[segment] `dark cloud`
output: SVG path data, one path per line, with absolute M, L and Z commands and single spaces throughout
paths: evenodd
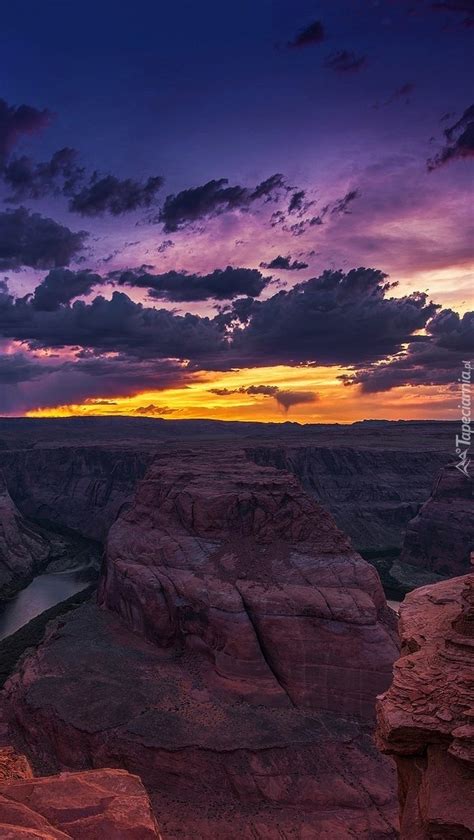
M 53 115 L 48 110 L 40 110 L 34 107 L 24 104 L 17 106 L 9 105 L 4 99 L 0 99 L 0 165 L 5 160 L 17 142 L 21 135 L 33 133 L 48 125 Z
M 31 302 L 35 309 L 43 311 L 53 311 L 76 298 L 89 293 L 93 287 L 104 282 L 100 276 L 87 270 L 74 272 L 63 268 L 58 268 L 52 270 L 35 290 Z
M 308 264 L 296 259 L 291 262 L 291 255 L 283 256 L 279 255 L 267 263 L 263 262 L 260 263 L 260 267 L 266 269 L 289 270 L 289 271 L 300 270 L 308 268 Z
M 38 163 L 28 156 L 15 157 L 5 163 L 0 172 L 1 178 L 9 191 L 8 201 L 15 202 L 27 199 L 38 199 L 50 195 L 62 195 L 69 198 L 69 210 L 90 217 L 108 214 L 117 216 L 140 209 L 150 207 L 156 202 L 156 194 L 164 182 L 161 176 L 150 177 L 144 182 L 128 178 L 120 179 L 113 175 L 100 175 L 96 172 L 87 177 L 85 168 L 80 165 L 78 152 L 74 149 L 66 147 L 55 152 L 49 161 Z
M 138 416 L 158 417 L 171 414 L 176 412 L 176 410 L 165 406 L 161 406 L 153 404 L 150 404 L 146 406 L 141 406 L 133 410 L 131 414 Z
M 293 193 L 290 200 L 288 207 L 288 213 L 291 214 L 301 211 L 305 205 L 305 200 L 306 194 L 305 190 L 298 190 Z
M 183 272 L 171 271 L 157 275 L 133 271 L 115 272 L 109 276 L 120 285 L 134 286 L 148 289 L 150 298 L 166 300 L 172 302 L 195 301 L 202 301 L 210 299 L 223 300 L 230 300 L 241 295 L 257 297 L 269 283 L 271 278 L 266 278 L 256 269 L 226 267 L 225 269 L 217 269 L 207 275 L 189 274 Z
M 270 199 L 276 192 L 284 187 L 284 180 L 282 175 L 276 174 L 258 184 L 254 189 L 240 186 L 228 186 L 228 179 L 224 178 L 210 181 L 199 187 L 187 189 L 175 194 L 168 195 L 156 220 L 164 225 L 165 232 L 174 232 L 183 228 L 190 224 L 228 211 L 247 208 L 254 202 L 261 199 Z
M 408 105 L 410 102 L 410 97 L 417 86 L 412 82 L 406 82 L 395 90 L 388 98 L 381 103 L 377 103 L 375 106 L 376 109 L 390 105 L 394 102 L 402 100 Z
M 351 212 L 348 208 L 351 203 L 356 199 L 360 197 L 360 192 L 356 189 L 350 191 L 342 198 L 337 200 L 332 207 L 330 211 L 332 215 L 343 214 L 347 214 Z
M 325 40 L 326 35 L 324 27 L 320 20 L 316 20 L 307 26 L 301 29 L 292 40 L 288 44 L 289 47 L 294 48 L 301 48 L 318 44 Z
M 28 382 L 37 379 L 58 369 L 58 365 L 48 365 L 37 360 L 30 355 L 20 352 L 16 352 L 8 354 L 0 354 L 0 383 L 5 386 L 15 385 L 21 382 Z
M 367 65 L 367 56 L 357 56 L 354 52 L 346 50 L 341 50 L 328 56 L 324 62 L 325 67 L 339 73 L 353 73 L 357 72 Z
M 345 385 L 360 385 L 363 392 L 370 393 L 386 391 L 398 386 L 443 385 L 452 385 L 456 388 L 464 360 L 470 358 L 474 352 L 474 312 L 465 313 L 462 317 L 451 310 L 442 310 L 429 321 L 426 328 L 427 335 L 416 342 L 412 342 L 394 358 L 378 365 L 371 365 L 343 378 Z
M 67 265 L 83 249 L 85 240 L 88 235 L 85 231 L 75 232 L 49 218 L 44 217 L 37 213 L 32 213 L 23 206 L 15 210 L 10 210 L 0 213 L 0 269 L 17 269 L 22 266 L 45 269 Z
M 210 393 L 222 396 L 226 396 L 234 394 L 245 394 L 258 396 L 271 397 L 287 412 L 293 406 L 300 404 L 306 404 L 315 402 L 320 398 L 316 392 L 304 391 L 281 390 L 278 386 L 274 386 L 259 384 L 260 385 L 242 386 L 236 389 L 218 388 L 210 389 Z
M 326 364 L 362 364 L 380 359 L 399 351 L 402 345 L 410 340 L 414 331 L 421 330 L 436 312 L 436 306 L 427 302 L 426 295 L 418 293 L 399 298 L 391 298 L 387 296 L 393 286 L 382 272 L 372 269 L 358 268 L 345 273 L 338 271 L 326 271 L 321 276 L 297 285 L 289 291 L 282 291 L 265 301 L 249 301 L 238 310 L 234 308 L 224 315 L 231 324 L 233 316 L 241 319 L 245 329 L 235 330 L 232 348 L 233 354 L 248 358 L 248 363 L 285 364 L 311 363 Z
M 38 199 L 53 194 L 71 195 L 77 187 L 84 176 L 84 169 L 78 165 L 78 154 L 73 148 L 64 148 L 55 152 L 48 162 L 37 163 L 27 156 L 23 156 L 11 159 L 3 168 L 2 177 L 5 184 L 11 192 L 7 201 L 20 201 L 26 199 Z
M 174 247 L 174 243 L 172 239 L 167 239 L 162 242 L 156 249 L 158 253 L 163 253 L 170 249 Z
M 164 182 L 161 176 L 150 177 L 144 183 L 131 179 L 120 179 L 112 175 L 101 177 L 95 174 L 91 179 L 90 183 L 72 197 L 69 203 L 70 210 L 79 213 L 84 216 L 96 216 L 108 213 L 116 216 L 143 208 L 149 207 L 155 202 L 157 192 Z
M 74 346 L 93 349 L 97 352 L 123 353 L 136 358 L 170 358 L 200 360 L 223 352 L 225 342 L 220 325 L 208 318 L 187 314 L 181 316 L 164 309 L 148 308 L 139 303 L 134 303 L 126 294 L 114 292 L 110 301 L 99 295 L 90 304 L 78 300 L 70 306 L 63 306 L 53 311 L 37 310 L 31 301 L 24 298 L 16 299 L 4 292 L 0 296 L 0 334 L 26 342 L 33 348 L 47 347 L 54 348 Z
M 445 135 L 448 142 L 435 158 L 428 161 L 428 170 L 431 171 L 440 167 L 453 160 L 474 157 L 474 105 L 470 105 L 464 112 L 460 119 L 450 127 L 445 130 Z
M 13 299 L 3 282 L 0 286 L 0 335 L 24 343 L 32 349 L 74 347 L 82 348 L 75 359 L 47 377 L 48 392 L 38 399 L 64 402 L 92 396 L 112 398 L 148 388 L 171 387 L 169 382 L 183 384 L 198 371 L 220 370 L 277 364 L 311 364 L 351 366 L 354 372 L 345 382 L 361 384 L 365 390 L 387 389 L 395 382 L 426 382 L 448 378 L 473 344 L 473 313 L 460 318 L 454 311 L 440 309 L 419 292 L 399 298 L 389 297 L 393 286 L 379 270 L 360 268 L 348 272 L 330 271 L 262 301 L 246 296 L 227 305 L 213 318 L 156 309 L 131 301 L 126 294 L 115 292 L 110 301 L 99 295 L 91 302 L 64 302 L 67 295 L 90 286 L 93 278 L 85 271 L 82 286 L 75 286 L 76 277 L 69 278 L 58 309 L 38 309 L 38 296 Z M 270 385 L 249 385 L 244 393 L 273 397 L 284 408 L 294 404 L 293 397 Z M 311 400 L 306 392 L 297 392 L 299 402 Z M 49 281 L 53 293 L 63 286 Z

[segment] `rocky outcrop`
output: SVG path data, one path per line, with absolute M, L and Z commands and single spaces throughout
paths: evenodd
M 9 490 L 17 505 L 25 516 L 53 526 L 71 529 L 83 537 L 103 542 L 111 525 L 124 505 L 129 502 L 152 457 L 148 452 L 90 446 L 78 447 L 61 447 L 14 451 L 7 451 L 0 454 L 0 465 L 3 470 Z
M 293 475 L 253 464 L 241 453 L 217 453 L 212 457 L 191 451 L 185 455 L 157 458 L 138 490 L 133 507 L 123 513 L 111 529 L 107 543 L 107 561 L 100 594 L 101 603 L 118 613 L 130 627 L 163 648 L 198 649 L 212 665 L 209 678 L 221 687 L 258 702 L 277 701 L 280 706 L 290 704 L 359 715 L 366 719 L 372 714 L 373 696 L 388 682 L 395 651 L 385 599 L 376 572 L 354 552 L 347 538 L 337 529 L 330 515 L 305 493 Z
M 441 471 L 435 483 L 431 496 L 421 508 L 417 516 L 409 522 L 400 559 L 401 563 L 446 576 L 456 576 L 468 572 L 470 567 L 470 555 L 474 548 L 474 501 L 473 496 L 474 482 L 472 478 L 465 475 L 453 465 L 449 465 Z
M 100 770 L 81 773 L 63 773 L 58 776 L 0 781 L 0 836 L 6 840 L 89 840 L 160 840 L 157 824 L 151 811 L 150 802 L 139 778 L 120 770 Z
M 393 684 L 389 690 L 379 698 L 377 706 L 378 723 L 377 738 L 381 750 L 394 756 L 398 771 L 401 818 L 401 840 L 470 840 L 474 835 L 474 717 L 474 691 L 472 678 L 474 662 L 474 575 L 468 575 L 417 590 L 407 597 L 400 611 L 400 632 L 402 644 L 402 656 L 395 665 Z
M 120 766 L 140 776 L 151 793 L 164 838 L 186 840 L 303 838 L 380 840 L 397 837 L 392 763 L 374 749 L 370 727 L 375 694 L 388 686 L 396 650 L 391 619 L 376 572 L 360 558 L 326 512 L 304 492 L 293 475 L 257 465 L 238 452 L 196 452 L 192 450 L 156 458 L 139 487 L 133 505 L 124 510 L 110 531 L 99 606 L 87 605 L 51 624 L 43 645 L 22 660 L 18 671 L 5 686 L 4 705 L 12 731 L 41 772 Z
M 0 599 L 8 597 L 27 583 L 36 572 L 47 562 L 50 550 L 48 543 L 21 514 L 9 495 L 3 476 L 0 470 Z

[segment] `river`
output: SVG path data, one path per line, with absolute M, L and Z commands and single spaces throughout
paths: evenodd
M 67 571 L 41 574 L 35 577 L 32 582 L 8 601 L 0 604 L 0 640 L 9 636 L 25 625 L 34 618 L 50 608 L 63 601 L 89 586 L 91 582 L 97 579 L 97 570 L 95 566 L 83 564 Z

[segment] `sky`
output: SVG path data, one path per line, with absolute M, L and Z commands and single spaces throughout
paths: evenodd
M 474 112 L 470 66 L 474 28 L 474 0 L 294 0 L 184 3 L 131 2 L 43 0 L 40 16 L 35 0 L 3 9 L 0 42 L 3 67 L 0 95 L 0 415 L 63 416 L 95 414 L 319 423 L 375 419 L 458 418 L 462 361 L 474 358 L 473 269 L 473 206 Z

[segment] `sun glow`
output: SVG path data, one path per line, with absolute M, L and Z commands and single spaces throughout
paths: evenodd
M 344 386 L 340 377 L 350 372 L 342 367 L 276 366 L 275 367 L 244 369 L 218 374 L 201 372 L 185 387 L 144 392 L 126 397 L 99 397 L 79 403 L 30 410 L 26 416 L 34 417 L 106 416 L 121 415 L 144 417 L 161 417 L 171 419 L 195 419 L 200 418 L 226 420 L 275 422 L 296 421 L 302 423 L 348 423 L 367 418 L 393 419 L 404 418 L 455 418 L 457 398 L 445 387 L 399 387 L 387 392 L 375 394 L 363 394 L 358 386 Z M 259 385 L 275 386 L 281 391 L 314 393 L 314 401 L 297 404 L 286 410 L 271 396 L 245 393 L 238 389 Z M 216 390 L 227 390 L 223 396 L 212 392 Z

